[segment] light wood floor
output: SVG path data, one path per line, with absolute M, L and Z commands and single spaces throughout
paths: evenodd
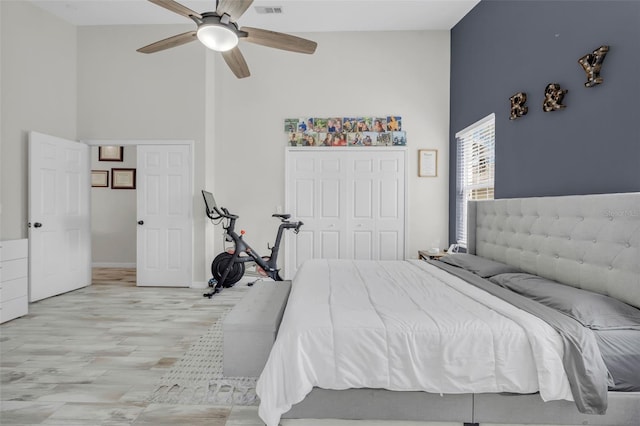
M 1 425 L 162 426 L 264 426 L 257 414 L 257 407 L 154 404 L 146 401 L 160 378 L 219 317 L 239 300 L 247 289 L 243 282 L 255 279 L 247 276 L 234 287 L 225 290 L 211 300 L 202 297 L 203 289 L 135 287 L 135 269 L 94 269 L 92 286 L 30 304 L 28 315 L 0 325 L 0 421 Z M 438 425 L 442 423 L 361 421 L 327 420 L 282 420 L 282 426 L 393 426 Z
M 227 289 L 212 300 L 202 298 L 203 289 L 175 288 L 139 288 L 135 286 L 135 269 L 98 268 L 94 270 L 92 286 L 30 304 L 27 316 L 0 325 L 0 424 L 5 425 L 158 425 L 203 425 L 214 426 L 261 425 L 254 407 L 191 406 L 183 405 L 151 404 L 146 401 L 160 378 L 219 317 L 243 295 L 242 287 Z

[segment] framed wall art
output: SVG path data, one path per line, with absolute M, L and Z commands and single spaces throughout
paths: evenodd
M 437 150 L 433 149 L 420 149 L 419 152 L 419 156 L 418 177 L 437 177 Z
M 91 187 L 109 187 L 109 170 L 91 170 Z
M 99 146 L 99 161 L 112 161 L 123 162 L 123 156 L 124 146 Z
M 124 168 L 111 168 L 111 189 L 136 189 L 136 169 Z

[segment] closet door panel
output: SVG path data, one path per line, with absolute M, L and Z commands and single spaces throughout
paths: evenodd
M 401 239 L 401 234 L 397 231 L 382 231 L 378 233 L 379 237 L 379 248 L 378 246 L 380 260 L 392 260 L 401 259 L 400 254 L 399 246 L 399 242 Z
M 314 192 L 315 183 L 313 178 L 302 178 L 295 181 L 295 206 L 296 216 L 300 218 L 311 219 L 315 217 L 315 205 L 314 201 L 315 197 Z
M 313 258 L 376 259 L 404 259 L 405 211 L 405 150 L 391 149 L 292 149 L 287 152 L 287 173 L 286 208 L 294 217 L 303 221 L 304 225 L 298 236 L 286 235 L 285 276 L 291 278 L 304 260 Z
M 369 179 L 358 179 L 353 182 L 353 194 L 352 201 L 353 199 L 352 211 L 353 212 L 352 219 L 369 219 L 373 218 L 374 199 L 373 188 L 373 181 Z
M 352 244 L 353 250 L 351 258 L 358 260 L 369 260 L 373 259 L 373 231 L 355 231 L 351 233 L 352 237 Z
M 293 255 L 292 264 L 291 266 L 294 266 L 293 271 L 297 270 L 302 264 L 306 260 L 314 257 L 314 232 L 304 231 L 302 229 L 296 237 L 295 242 L 291 251 Z
M 341 181 L 337 179 L 324 179 L 320 181 L 321 194 L 320 207 L 320 215 L 322 219 L 340 219 L 341 203 L 340 197 L 341 189 Z
M 338 259 L 342 257 L 341 248 L 341 237 L 339 231 L 322 231 L 320 234 L 321 238 L 320 245 L 321 243 L 320 258 L 331 259 Z

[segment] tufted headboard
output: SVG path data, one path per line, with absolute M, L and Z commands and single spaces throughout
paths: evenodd
M 610 194 L 469 201 L 468 207 L 468 252 L 517 267 L 524 271 L 579 288 L 605 294 L 640 308 L 640 193 L 624 193 L 620 194 Z

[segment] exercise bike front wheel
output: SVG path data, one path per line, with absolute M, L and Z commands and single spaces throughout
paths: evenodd
M 215 278 L 217 282 L 220 282 L 226 268 L 232 260 L 233 254 L 223 252 L 216 256 L 213 261 L 211 267 L 211 271 L 213 278 Z M 244 263 L 234 263 L 231 268 L 222 286 L 226 288 L 231 287 L 243 277 L 245 270 Z

